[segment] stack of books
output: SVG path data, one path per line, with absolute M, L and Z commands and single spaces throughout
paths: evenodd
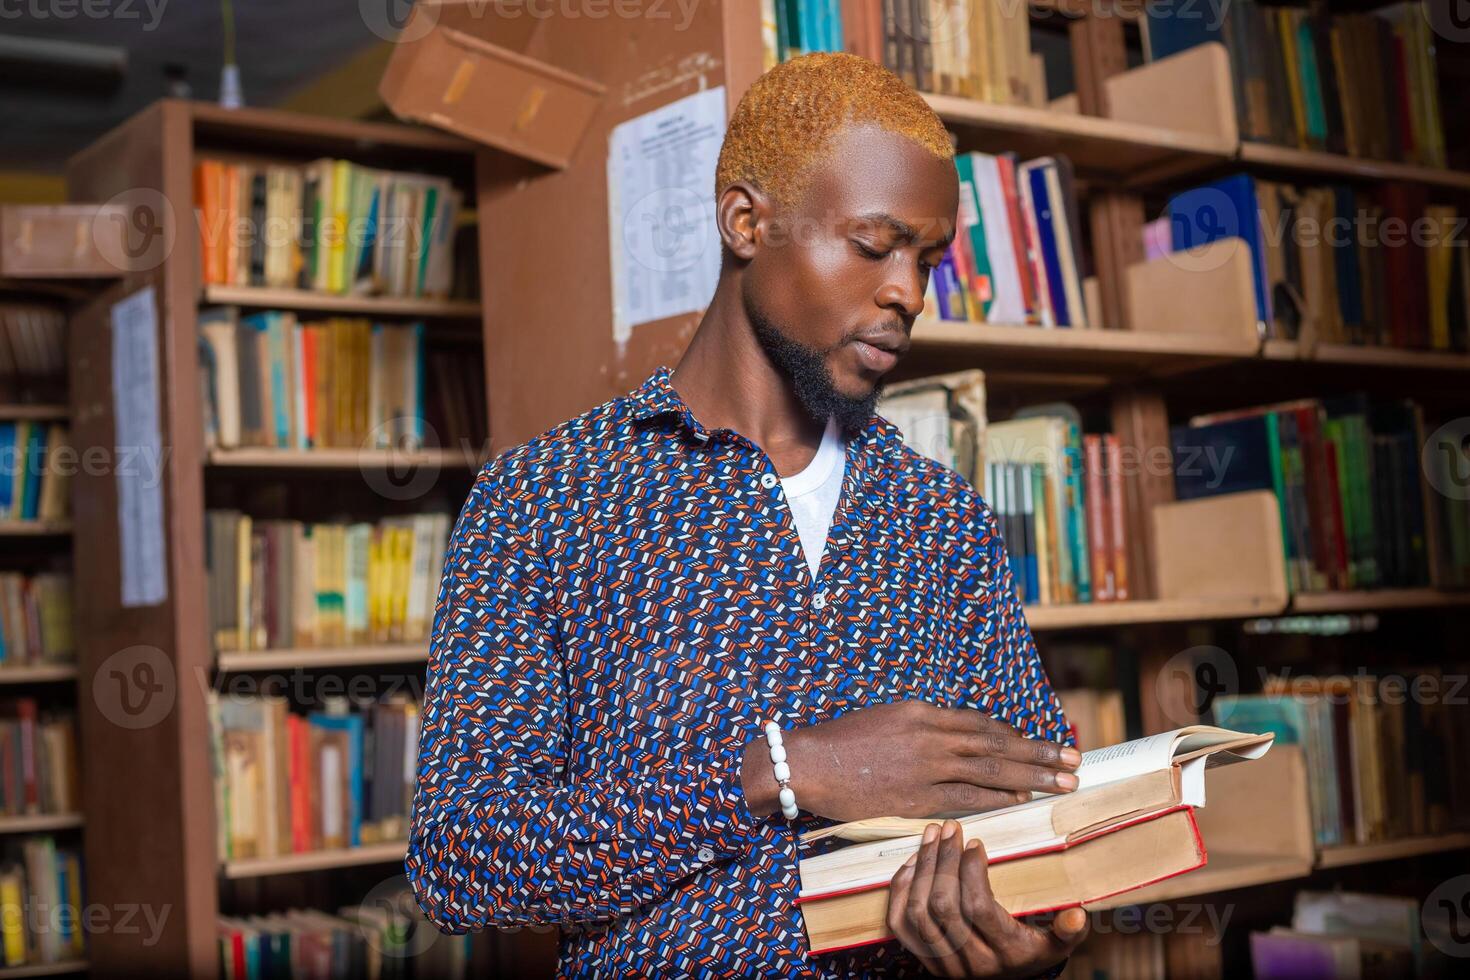
M 447 298 L 451 289 L 455 224 L 462 197 L 447 178 L 369 168 L 341 159 L 321 159 L 305 165 L 247 163 L 204 158 L 194 165 L 194 200 L 200 231 L 202 279 L 205 284 L 307 289 L 336 294 Z
M 244 446 L 291 449 L 335 448 L 376 449 L 463 448 L 475 452 L 485 443 L 482 360 L 450 351 L 426 351 L 423 323 L 397 325 L 347 318 L 302 323 L 289 311 L 268 311 L 242 317 L 234 306 L 200 311 L 201 355 L 206 388 L 205 429 L 208 446 L 229 449 Z
M 1278 498 L 1288 582 L 1293 591 L 1309 591 L 1426 586 L 1453 587 L 1470 583 L 1470 503 L 1434 489 L 1455 484 L 1452 469 L 1425 471 L 1424 466 L 1454 467 L 1436 451 L 1421 453 L 1429 431 L 1421 407 L 1412 401 L 1376 401 L 1359 394 L 1325 399 L 1309 399 L 1195 417 L 1171 430 L 1176 496 L 1185 500 L 1249 490 L 1271 489 Z
M 303 714 L 293 712 L 284 696 L 245 697 L 210 694 L 210 711 L 216 768 L 217 844 L 222 861 L 275 856 L 404 840 L 414 786 L 414 761 L 417 757 L 419 705 L 405 696 L 391 695 L 382 700 L 349 704 L 345 698 L 326 698 L 324 710 Z
M 1456 695 L 1465 667 L 1419 667 L 1390 675 L 1268 676 L 1262 695 L 1220 696 L 1211 707 L 1217 723 L 1274 733 L 1283 744 L 1301 744 L 1305 755 L 1315 839 L 1319 846 L 1359 844 L 1470 829 L 1470 773 L 1465 752 L 1470 743 L 1470 712 Z
M 1384 160 L 1395 160 L 1445 167 L 1445 151 L 1431 15 L 1424 2 L 1399 3 L 1369 13 L 1335 14 L 1298 7 L 1269 5 L 1250 0 L 1212 0 L 1190 17 L 1162 7 L 1148 8 L 1144 31 L 1149 58 L 1158 59 L 1212 39 L 1224 42 L 1230 54 L 1240 132 L 1245 139 Z
M 1065 156 L 1044 157 L 1022 163 L 1012 154 L 961 153 L 955 156 L 961 194 L 956 238 L 930 279 L 930 289 L 939 320 L 1083 328 L 1096 320 L 1088 315 L 1084 286 L 1085 274 L 1075 185 L 1070 162 Z
M 77 960 L 85 956 L 83 891 L 80 858 L 73 848 L 57 848 L 54 838 L 47 835 L 36 835 L 7 843 L 4 863 L 0 867 L 0 940 L 5 968 L 31 967 Z
M 1238 174 L 1177 194 L 1169 203 L 1168 236 L 1171 250 L 1187 249 L 1224 237 L 1240 237 L 1250 247 L 1258 315 L 1267 337 L 1438 350 L 1470 351 L 1470 254 L 1457 208 L 1450 204 L 1430 204 L 1425 186 L 1387 181 L 1366 192 L 1345 185 L 1295 186 Z
M 442 935 L 420 912 L 406 887 L 399 892 L 373 896 L 361 905 L 341 908 L 336 916 L 315 909 L 293 910 L 264 916 L 222 917 L 217 921 L 221 976 L 230 980 L 266 980 L 278 977 L 392 977 L 401 980 L 464 980 L 469 974 L 471 935 Z
M 1205 866 L 1206 852 L 1192 811 L 1205 803 L 1205 767 L 1261 757 L 1272 745 L 1272 734 L 1255 735 L 1205 726 L 1193 726 L 1085 753 L 1076 792 L 1055 796 L 1036 794 L 1029 803 L 959 818 L 963 839 L 980 838 L 987 852 L 991 887 L 998 902 L 1016 917 L 1088 904 Z M 923 828 L 933 820 L 889 817 L 855 821 L 807 832 L 804 843 L 835 837 L 858 843 L 800 860 L 801 891 L 798 900 L 813 953 L 892 939 L 886 923 L 889 882 L 907 858 L 921 846 Z
M 0 422 L 0 520 L 53 522 L 66 520 L 70 515 L 70 480 L 77 461 L 68 453 L 69 437 L 66 425 L 18 420 L 17 422 Z
M 73 594 L 71 575 L 61 572 L 48 572 L 29 575 L 17 572 L 2 572 L 0 576 L 0 669 L 41 664 L 66 664 L 75 662 L 74 634 L 72 630 Z
M 1458 965 L 1445 952 L 1464 947 L 1452 902 L 1422 903 L 1417 898 L 1337 891 L 1329 893 L 1304 891 L 1296 893 L 1291 926 L 1277 926 L 1250 934 L 1250 949 L 1253 973 L 1257 980 L 1300 980 L 1311 977 L 1448 977 L 1458 974 Z
M 1029 5 L 990 0 L 762 0 L 763 54 L 766 69 L 787 58 L 818 51 L 848 51 L 885 66 L 919 90 L 992 102 L 1045 107 L 1047 91 L 1042 56 L 1031 51 Z
M 239 651 L 300 647 L 335 647 L 367 644 L 427 642 L 450 529 L 450 515 L 441 513 L 384 518 L 376 523 L 311 523 L 282 519 L 258 520 L 236 510 L 207 511 L 207 549 L 211 622 L 217 649 Z
M 0 815 L 15 816 L 34 814 L 69 814 L 79 811 L 80 792 L 75 717 L 69 712 L 43 711 L 33 697 L 0 700 Z
M 66 348 L 66 317 L 63 309 L 56 305 L 8 299 L 0 303 L 0 402 L 65 402 L 67 369 Z

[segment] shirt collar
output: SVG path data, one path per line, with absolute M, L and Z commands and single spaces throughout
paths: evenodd
M 634 422 L 641 422 L 663 416 L 676 415 L 688 432 L 697 438 L 707 439 L 710 434 L 695 418 L 671 384 L 672 369 L 665 365 L 660 365 L 636 388 L 627 397 L 631 405 Z M 876 413 L 861 433 L 849 441 L 855 441 L 862 447 L 883 448 L 893 439 L 902 440 L 899 430 Z

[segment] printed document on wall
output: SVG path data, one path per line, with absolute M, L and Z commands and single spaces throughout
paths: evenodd
M 117 491 L 121 601 L 127 607 L 157 605 L 167 598 L 165 530 L 163 524 L 163 455 L 159 419 L 158 315 L 153 287 L 147 287 L 114 304 L 110 311 L 112 338 L 112 375 L 116 452 L 114 463 Z
M 723 86 L 700 92 L 618 125 L 611 133 L 607 168 L 615 341 L 625 343 L 637 325 L 703 309 L 712 297 L 719 271 L 720 246 L 714 218 L 714 173 L 725 130 L 725 91 Z

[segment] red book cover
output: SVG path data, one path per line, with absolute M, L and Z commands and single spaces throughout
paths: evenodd
M 1111 572 L 1114 599 L 1122 601 L 1129 599 L 1127 557 L 1126 524 L 1124 507 L 1125 499 L 1124 495 L 1120 445 L 1115 435 L 1108 434 L 1103 437 L 1106 456 L 1107 501 L 1109 509 L 1108 532 L 1108 559 Z
M 1016 259 L 1027 322 L 1033 322 L 1036 315 L 1036 286 L 1032 272 L 1032 265 L 1029 259 L 1020 201 L 1017 191 L 1015 173 L 1015 160 L 1013 154 L 1000 154 L 998 158 L 998 169 L 1011 230 L 1011 238 Z
M 39 808 L 39 796 L 36 769 L 35 727 L 38 710 L 36 701 L 32 698 L 19 698 L 15 703 L 19 722 L 21 777 L 25 812 L 37 812 Z
M 20 794 L 18 774 L 18 725 L 10 722 L 0 722 L 0 779 L 3 779 L 3 788 L 5 805 L 4 812 L 9 815 L 19 815 L 24 811 L 20 803 Z
M 1338 474 L 1337 445 L 1329 440 L 1324 440 L 1325 464 L 1331 507 L 1332 535 L 1335 546 L 1333 584 L 1336 589 L 1346 589 L 1350 587 L 1350 580 L 1347 550 L 1347 543 L 1340 485 Z
M 1336 531 L 1327 473 L 1328 465 L 1325 444 L 1320 427 L 1320 408 L 1303 406 L 1296 409 L 1295 414 L 1303 462 L 1303 475 L 1308 502 L 1309 518 L 1312 529 L 1313 563 L 1326 579 L 1329 587 L 1334 587 L 1336 556 L 1339 545 L 1335 539 Z
M 1085 434 L 1083 438 L 1084 448 L 1084 485 L 1088 548 L 1092 571 L 1092 586 L 1095 601 L 1107 601 L 1115 598 L 1108 560 L 1107 504 L 1104 487 L 1102 437 L 1094 434 Z
M 305 431 L 302 436 L 305 445 L 310 449 L 321 445 L 317 432 L 316 366 L 318 328 L 310 325 L 298 325 L 297 329 L 301 331 L 301 373 L 299 395 L 304 402 Z
M 293 714 L 287 717 L 291 827 L 291 842 L 292 850 L 299 853 L 311 850 L 311 807 L 309 793 L 310 778 L 309 761 L 309 749 L 304 719 Z
M 1079 901 L 1057 906 L 1028 909 L 1012 913 L 1016 918 L 1047 913 L 1100 901 L 1115 895 L 1143 888 L 1206 866 L 1208 862 L 1207 847 L 1198 829 L 1193 807 L 1182 804 L 1135 820 L 1127 821 L 1061 845 L 1042 848 L 994 859 L 989 863 L 996 864 L 1066 850 L 1125 828 L 1158 819 L 1173 813 L 1183 811 L 1188 814 L 1189 828 L 1199 855 L 1199 861 L 1192 866 L 1116 891 L 1084 898 Z M 798 906 L 806 902 L 876 889 L 889 887 L 888 881 L 869 885 L 820 893 L 798 895 L 794 902 Z M 842 946 L 812 947 L 812 953 L 826 953 L 889 941 L 887 937 Z

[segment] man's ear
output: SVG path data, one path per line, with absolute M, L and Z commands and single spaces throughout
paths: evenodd
M 760 242 L 770 231 L 769 225 L 773 212 L 772 203 L 767 195 L 748 181 L 736 181 L 724 188 L 717 201 L 716 219 L 720 235 L 726 248 L 738 258 L 746 262 L 753 258 Z

